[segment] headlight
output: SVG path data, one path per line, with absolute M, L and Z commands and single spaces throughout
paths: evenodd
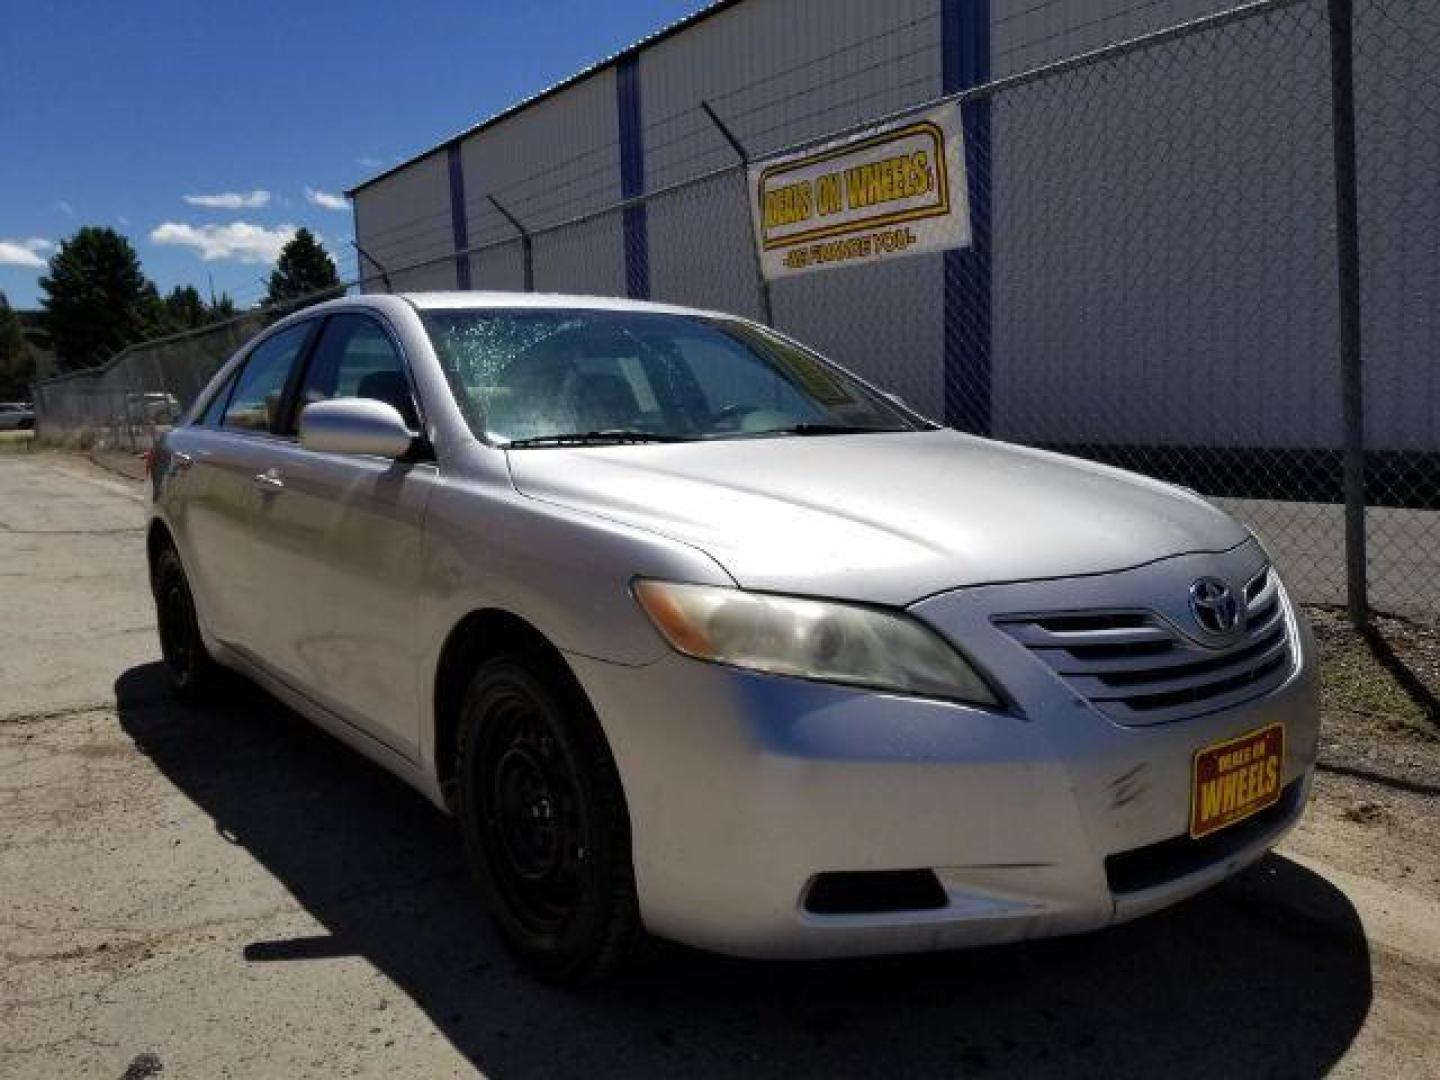
M 849 604 L 773 596 L 720 587 L 641 580 L 633 586 L 638 602 L 667 642 L 679 652 L 700 659 L 775 674 L 883 689 L 908 694 L 957 700 L 989 707 L 999 706 L 999 700 L 970 664 L 935 633 L 908 616 Z

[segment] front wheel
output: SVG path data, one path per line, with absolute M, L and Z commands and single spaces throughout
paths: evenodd
M 507 943 L 534 972 L 556 981 L 585 984 L 604 976 L 624 959 L 639 930 L 627 813 L 619 777 L 598 721 L 569 672 L 512 656 L 488 660 L 474 675 L 464 701 L 458 750 L 459 816 L 466 853 L 496 923 Z
M 199 626 L 192 594 L 177 552 L 167 544 L 156 556 L 153 571 L 153 582 L 157 612 L 157 620 L 162 656 L 176 697 L 192 701 L 201 699 L 212 689 L 218 675 L 217 667 L 206 649 Z

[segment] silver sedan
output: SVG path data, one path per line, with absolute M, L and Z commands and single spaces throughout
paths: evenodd
M 209 692 L 223 667 L 243 673 L 455 814 L 485 903 L 508 943 L 540 974 L 571 981 L 599 977 L 645 932 L 749 957 L 814 957 L 946 948 L 1092 930 L 1168 906 L 1258 859 L 1300 816 L 1313 775 L 1318 711 L 1313 640 L 1260 543 L 1233 519 L 1188 491 L 1108 467 L 944 430 L 796 342 L 741 318 L 668 306 L 588 298 L 467 293 L 353 297 L 310 308 L 274 325 L 234 356 L 152 455 L 148 551 L 164 656 L 180 694 Z

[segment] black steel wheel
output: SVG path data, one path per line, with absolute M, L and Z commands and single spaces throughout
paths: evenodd
M 458 752 L 459 814 L 467 855 L 502 936 L 526 964 L 541 975 L 561 982 L 582 983 L 600 978 L 624 958 L 638 929 L 628 819 L 618 774 L 596 718 L 570 674 L 560 664 L 506 657 L 486 662 L 474 676 L 464 703 Z
M 166 545 L 156 554 L 152 575 L 162 656 L 174 691 L 180 697 L 192 700 L 203 697 L 214 685 L 217 669 L 205 646 L 200 630 L 191 591 L 178 555 L 173 547 Z

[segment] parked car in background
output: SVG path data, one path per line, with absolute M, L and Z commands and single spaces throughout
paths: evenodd
M 944 430 L 793 340 L 742 318 L 663 305 L 584 298 L 458 293 L 350 297 L 310 308 L 270 327 L 228 363 L 152 455 L 148 554 L 163 653 L 178 692 L 200 694 L 223 666 L 243 672 L 455 814 L 482 893 L 504 937 L 536 971 L 569 981 L 594 978 L 617 962 L 640 931 L 748 957 L 811 957 L 938 949 L 1097 929 L 1164 907 L 1222 880 L 1258 858 L 1300 817 L 1312 780 L 1319 722 L 1314 642 L 1263 547 L 1241 524 L 1192 493 L 1114 468 Z
M 127 393 L 125 398 L 128 423 L 139 426 L 167 426 L 172 424 L 182 415 L 183 409 L 178 399 L 172 393 L 155 391 Z
M 33 405 L 27 402 L 0 402 L 0 431 L 9 430 L 29 430 L 35 427 L 35 416 Z

